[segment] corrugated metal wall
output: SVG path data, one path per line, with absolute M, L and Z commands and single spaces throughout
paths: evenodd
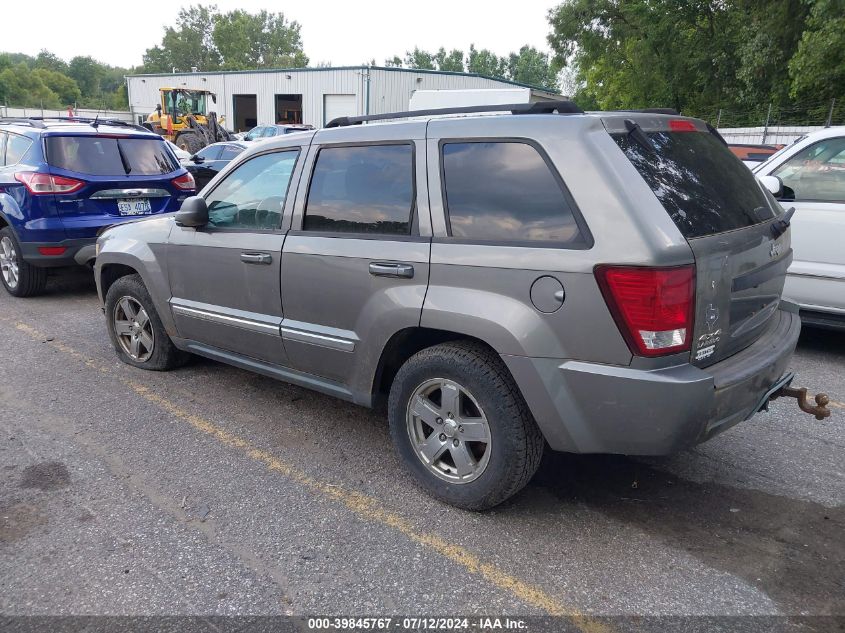
M 159 102 L 159 87 L 179 87 L 210 90 L 218 95 L 214 110 L 231 122 L 233 115 L 233 94 L 257 95 L 257 112 L 259 125 L 275 122 L 275 94 L 301 94 L 303 98 L 303 122 L 321 128 L 324 124 L 323 102 L 325 94 L 352 94 L 357 96 L 358 114 L 371 114 L 407 110 L 412 91 L 420 89 L 452 89 L 513 87 L 510 83 L 475 76 L 443 73 L 388 70 L 376 68 L 358 67 L 297 70 L 283 70 L 268 72 L 203 73 L 135 76 L 128 77 L 130 108 L 134 115 L 146 117 Z

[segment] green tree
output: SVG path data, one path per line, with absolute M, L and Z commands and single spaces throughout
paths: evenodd
M 812 6 L 806 29 L 803 33 L 797 51 L 789 63 L 789 75 L 791 79 L 791 95 L 798 98 L 826 99 L 843 96 L 845 81 L 845 0 L 813 0 Z
M 81 91 L 76 81 L 68 76 L 60 72 L 43 68 L 37 68 L 31 72 L 33 76 L 36 77 L 55 94 L 64 106 L 75 104 L 81 99 Z
M 407 51 L 403 63 L 403 65 L 408 68 L 427 70 L 435 70 L 434 55 L 430 53 L 415 47 L 413 51 Z
M 101 90 L 100 83 L 105 73 L 104 66 L 89 56 L 77 56 L 70 60 L 68 67 L 68 76 L 75 80 L 81 92 L 82 96 L 87 98 L 99 96 Z
M 223 68 L 233 70 L 251 69 L 265 67 L 305 67 L 309 61 L 303 50 L 299 23 L 295 21 L 288 21 L 282 13 L 274 13 L 263 10 L 253 15 L 240 9 L 215 17 L 212 40 L 221 58 Z
M 432 58 L 438 70 L 456 72 L 464 72 L 464 54 L 462 50 L 454 49 L 447 53 L 442 46 Z
M 488 49 L 476 49 L 474 44 L 471 43 L 467 60 L 467 72 L 493 77 L 505 77 L 507 73 L 507 59 L 499 57 Z
M 69 68 L 67 63 L 54 54 L 43 48 L 36 57 L 33 66 L 36 69 L 42 69 L 59 72 L 65 75 L 68 75 Z
M 58 108 L 62 106 L 59 96 L 48 87 L 37 74 L 31 72 L 26 63 L 22 62 L 15 65 L 5 67 L 0 73 L 0 102 L 11 105 L 53 108 Z
M 548 54 L 542 52 L 533 47 L 526 45 L 517 53 L 511 53 L 507 62 L 507 75 L 511 80 L 531 85 L 557 90 L 558 86 L 557 74 L 551 65 Z
M 143 72 L 154 73 L 171 72 L 174 68 L 181 72 L 188 72 L 193 66 L 205 71 L 218 69 L 220 65 L 220 57 L 213 40 L 213 34 L 215 22 L 219 15 L 216 5 L 193 5 L 180 9 L 174 27 L 166 27 L 161 44 L 148 49 L 143 56 Z
M 388 67 L 402 67 L 403 63 L 402 59 L 395 55 L 390 59 L 386 59 L 384 63 Z

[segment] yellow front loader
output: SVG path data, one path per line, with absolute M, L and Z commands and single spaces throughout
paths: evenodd
M 176 144 L 177 146 L 193 155 L 208 144 L 220 141 L 234 140 L 233 135 L 222 126 L 223 118 L 218 121 L 216 113 L 208 111 L 208 101 L 216 102 L 216 95 L 210 91 L 179 88 L 160 88 L 160 103 L 156 106 L 156 110 L 147 117 L 145 126 Z

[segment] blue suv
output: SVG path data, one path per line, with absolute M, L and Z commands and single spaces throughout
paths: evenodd
M 177 211 L 184 200 L 196 192 L 194 178 L 179 162 L 161 137 L 139 126 L 116 120 L 88 119 L 0 118 L 0 276 L 3 285 L 10 294 L 21 297 L 39 294 L 45 287 L 48 269 L 72 265 L 90 265 L 96 256 L 95 245 L 97 235 L 103 228 L 141 216 Z

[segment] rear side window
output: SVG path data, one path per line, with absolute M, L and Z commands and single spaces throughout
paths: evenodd
M 91 136 L 48 136 L 46 142 L 48 162 L 55 167 L 85 174 L 102 176 L 119 175 L 161 175 L 171 173 L 179 168 L 178 162 L 167 149 L 165 144 L 162 140 L 150 138 L 122 138 Z
M 303 226 L 304 230 L 338 232 L 410 235 L 414 191 L 413 166 L 413 147 L 409 144 L 331 147 L 321 149 L 318 155 L 309 190 Z
M 14 165 L 20 162 L 24 155 L 28 150 L 32 143 L 32 142 L 29 138 L 13 134 L 9 134 L 7 140 L 5 165 Z
M 645 132 L 644 136 L 629 134 L 612 134 L 613 138 L 652 190 L 683 235 L 690 239 L 747 227 L 773 218 L 776 212 L 750 172 L 714 135 L 704 132 Z
M 575 245 L 585 242 L 576 222 L 572 208 L 558 179 L 537 149 L 528 143 L 511 141 L 444 143 L 442 147 L 443 175 L 450 230 L 453 237 L 473 240 L 554 242 Z

